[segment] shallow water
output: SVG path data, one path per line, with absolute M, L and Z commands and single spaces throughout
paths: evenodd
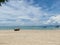
M 0 26 L 0 30 L 9 30 L 17 28 L 19 28 L 23 30 L 26 30 L 24 29 L 29 30 L 49 30 L 60 29 L 60 27 L 52 26 Z

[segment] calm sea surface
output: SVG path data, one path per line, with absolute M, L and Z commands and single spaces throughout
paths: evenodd
M 0 26 L 0 30 L 12 30 L 16 28 L 19 28 L 23 30 L 49 30 L 56 29 L 60 29 L 60 26 Z

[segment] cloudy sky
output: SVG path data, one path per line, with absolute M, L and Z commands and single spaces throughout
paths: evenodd
M 0 5 L 0 26 L 14 26 L 18 25 L 23 26 L 35 26 L 48 25 L 59 25 L 60 23 L 60 0 L 9 0 L 9 2 L 6 2 L 4 5 L 3 3 L 1 7 Z

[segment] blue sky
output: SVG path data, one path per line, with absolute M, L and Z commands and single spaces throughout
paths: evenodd
M 1 8 L 0 6 L 0 26 L 17 26 L 15 25 L 24 26 L 35 26 L 48 25 L 59 25 L 60 23 L 60 0 L 9 0 L 9 2 L 4 3 L 6 4 L 2 4 Z

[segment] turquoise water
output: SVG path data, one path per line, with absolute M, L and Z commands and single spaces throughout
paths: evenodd
M 25 30 L 49 30 L 56 29 L 60 29 L 60 27 L 52 26 L 0 26 L 0 30 L 12 30 L 16 28 L 19 28 Z

